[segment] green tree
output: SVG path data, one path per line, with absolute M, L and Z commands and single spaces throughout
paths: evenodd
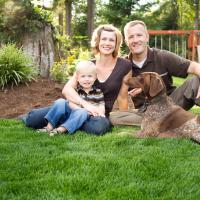
M 194 8 L 192 2 L 194 0 L 177 0 L 177 1 L 179 8 L 179 17 L 180 15 L 178 22 L 180 30 L 181 29 L 193 29 L 195 24 L 190 22 L 194 22 Z
M 87 0 L 87 22 L 88 26 L 87 24 L 88 30 L 88 37 L 91 38 L 93 30 L 94 30 L 94 22 L 95 6 L 95 0 Z
M 199 0 L 177 0 L 179 5 L 179 12 L 181 17 L 180 18 L 180 26 L 184 28 L 185 29 L 199 29 Z M 193 23 L 190 22 L 192 21 Z
M 41 29 L 45 24 L 53 22 L 52 21 L 51 11 L 46 11 L 42 9 L 36 8 L 35 9 L 30 0 L 18 0 L 20 1 L 13 0 L 9 0 L 5 1 L 1 0 L 0 4 L 1 4 L 0 8 L 2 12 L 0 12 L 1 19 L 0 20 L 0 37 L 1 41 L 6 41 L 4 42 L 13 41 L 20 41 L 20 36 L 22 36 L 24 32 L 35 32 Z
M 131 18 L 130 17 L 135 6 L 139 0 L 110 0 L 108 4 L 106 4 L 104 9 L 102 12 L 102 17 L 107 20 L 103 20 L 106 21 L 109 23 L 113 24 L 118 27 L 121 27 L 124 21 L 126 21 Z

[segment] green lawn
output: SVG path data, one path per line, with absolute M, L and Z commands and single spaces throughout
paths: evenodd
M 101 137 L 97 137 L 80 132 L 72 136 L 65 136 L 49 137 L 48 135 L 26 128 L 20 121 L 12 120 L 0 120 L 0 157 L 1 161 L 0 168 L 0 200 L 7 200 L 17 199 L 21 200 L 36 199 L 40 200 L 45 199 L 78 199 L 100 199 L 126 200 L 165 199 L 172 200 L 176 199 L 185 200 L 200 200 L 200 145 L 189 140 L 181 139 L 159 139 L 157 138 L 139 139 L 126 135 L 137 130 L 133 127 L 128 127 L 114 128 L 113 131 Z
M 80 131 L 71 136 L 65 136 L 49 137 L 47 134 L 39 133 L 31 129 L 25 128 L 21 121 L 13 120 L 0 120 L 0 200 L 83 200 L 148 200 L 200 200 L 200 145 L 185 139 L 162 139 L 156 138 L 138 139 L 131 136 L 138 129 L 135 127 L 115 127 L 112 131 L 101 137 L 86 134 Z M 194 107 L 191 111 L 200 115 L 200 108 Z

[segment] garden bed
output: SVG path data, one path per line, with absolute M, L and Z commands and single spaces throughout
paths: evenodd
M 19 85 L 18 87 L 14 86 L 13 88 L 7 88 L 2 91 L 1 89 L 0 94 L 0 118 L 14 118 L 21 114 L 23 114 L 29 111 L 30 109 L 42 107 L 50 105 L 52 102 L 58 98 L 62 97 L 62 89 L 64 85 L 65 84 L 59 84 L 51 80 L 42 78 L 39 78 L 36 82 L 34 81 L 28 84 L 28 86 L 25 84 Z

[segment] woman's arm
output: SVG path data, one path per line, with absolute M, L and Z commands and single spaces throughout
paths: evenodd
M 125 84 L 125 81 L 126 83 L 128 79 L 132 77 L 132 71 L 131 71 L 125 76 L 124 76 L 120 90 L 120 91 L 117 98 L 117 102 L 118 104 L 119 110 L 128 110 L 128 87 L 129 89 L 128 85 Z
M 78 105 L 80 105 L 80 107 L 84 107 L 87 111 L 91 113 L 91 115 L 96 116 L 102 115 L 101 114 L 98 109 L 98 108 L 92 105 L 88 102 L 82 99 L 78 94 L 75 89 L 76 88 L 78 83 L 76 78 L 76 74 L 74 74 L 72 78 L 66 83 L 62 91 L 62 95 L 63 94 L 65 98 L 74 103 Z
M 75 89 L 76 88 L 77 88 L 78 83 L 76 78 L 76 74 L 74 74 L 70 80 L 66 83 L 62 91 L 63 96 L 70 101 L 78 105 L 80 105 L 80 104 L 82 100 L 82 99 L 78 94 Z
M 69 105 L 71 109 L 80 109 L 81 108 L 80 105 L 78 105 L 70 101 L 69 100 Z

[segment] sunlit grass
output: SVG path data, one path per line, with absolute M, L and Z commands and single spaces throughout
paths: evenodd
M 183 83 L 185 79 L 176 77 L 174 77 L 173 80 L 173 84 L 178 87 Z
M 99 137 L 89 135 L 79 131 L 75 134 L 71 136 L 66 136 L 50 137 L 46 134 L 40 134 L 33 130 L 25 127 L 20 121 L 14 120 L 0 120 L 0 200 L 7 200 L 83 200 L 130 200 L 198 200 L 200 197 L 200 145 L 185 139 L 167 139 L 153 138 L 139 139 L 134 137 L 135 132 L 140 128 L 129 126 L 116 127 L 110 132 L 103 136 Z M 194 107 L 191 111 L 200 115 L 200 107 Z M 176 84 L 181 84 L 180 79 L 175 79 Z
M 66 136 L 50 137 L 45 134 L 40 134 L 33 130 L 26 128 L 20 121 L 10 120 L 0 120 L 0 159 L 1 163 L 0 168 L 0 200 L 29 199 L 56 199 L 97 199 L 114 200 L 118 199 L 123 200 L 132 199 L 136 200 L 147 199 L 178 199 L 183 200 L 198 199 L 200 196 L 200 146 L 192 141 L 183 139 L 160 139 L 156 138 L 138 139 L 133 137 L 135 132 L 139 128 L 133 127 L 115 127 L 112 131 L 101 137 L 92 136 L 79 131 L 74 136 Z

